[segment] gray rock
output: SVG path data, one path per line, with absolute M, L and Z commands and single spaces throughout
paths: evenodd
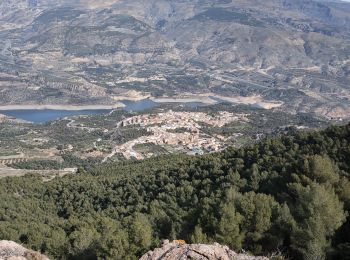
M 223 246 L 217 243 L 212 244 L 214 245 L 196 244 L 185 244 L 181 241 L 174 241 L 170 243 L 169 240 L 165 240 L 162 247 L 146 253 L 145 255 L 140 258 L 140 260 L 185 260 L 189 259 L 208 260 L 269 260 L 265 257 L 259 257 L 253 256 L 246 254 L 240 254 L 236 253 L 228 248 L 227 246 Z
M 4 240 L 0 242 L 0 260 L 49 260 L 47 257 L 37 252 L 29 250 L 18 244 L 12 241 L 8 241 Z

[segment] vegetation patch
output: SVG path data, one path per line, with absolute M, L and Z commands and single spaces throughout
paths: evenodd
M 211 243 L 215 241 L 229 246 L 236 251 L 243 249 L 258 255 L 264 255 L 279 250 L 290 259 L 346 259 L 349 253 L 350 237 L 348 230 L 350 218 L 346 212 L 350 210 L 350 150 L 350 125 L 339 127 L 331 127 L 321 132 L 295 132 L 239 149 L 232 148 L 220 153 L 196 157 L 177 155 L 154 158 L 138 162 L 134 161 L 104 164 L 87 171 L 81 170 L 78 174 L 43 182 L 40 176 L 33 175 L 17 178 L 7 178 L 0 180 L 0 234 L 2 238 L 19 242 L 35 250 L 39 250 L 55 259 L 135 259 L 158 245 L 162 239 L 182 239 L 194 243 Z
M 250 15 L 249 13 L 234 11 L 228 11 L 227 9 L 221 8 L 210 8 L 204 12 L 197 15 L 196 15 L 193 19 L 201 21 L 212 20 L 223 22 L 235 22 L 251 26 L 261 27 L 263 24 L 262 22 L 257 20 Z

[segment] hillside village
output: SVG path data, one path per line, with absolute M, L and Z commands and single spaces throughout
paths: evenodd
M 121 154 L 127 159 L 135 158 L 139 160 L 146 158 L 152 157 L 153 153 L 142 154 L 134 149 L 135 146 L 143 144 L 168 145 L 173 147 L 177 150 L 185 152 L 192 155 L 218 151 L 226 147 L 229 143 L 226 137 L 218 135 L 212 136 L 202 132 L 201 128 L 206 125 L 220 128 L 230 123 L 237 122 L 248 122 L 247 114 L 238 114 L 222 111 L 214 115 L 210 115 L 203 112 L 175 112 L 171 110 L 163 113 L 139 115 L 124 119 L 117 124 L 118 128 L 133 126 L 139 126 L 146 129 L 150 135 L 140 137 L 120 145 L 116 146 L 113 150 L 104 160 L 105 161 L 117 154 Z
M 152 157 L 169 154 L 180 154 L 197 155 L 216 152 L 231 146 L 239 147 L 257 141 L 268 135 L 279 131 L 276 126 L 282 128 L 294 126 L 300 129 L 311 129 L 322 126 L 325 122 L 299 115 L 292 116 L 273 110 L 265 110 L 233 107 L 229 104 L 195 108 L 178 107 L 174 105 L 166 105 L 158 108 L 140 112 L 129 112 L 118 109 L 102 115 L 82 115 L 63 117 L 62 119 L 42 124 L 36 124 L 6 116 L 0 116 L 0 134 L 2 138 L 0 142 L 0 164 L 3 169 L 17 174 L 26 174 L 28 170 L 51 171 L 64 174 L 80 167 L 89 167 L 95 163 L 111 161 L 120 161 L 132 159 L 141 160 Z

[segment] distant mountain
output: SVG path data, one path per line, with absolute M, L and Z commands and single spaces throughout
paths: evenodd
M 72 1 L 31 0 L 25 1 L 4 0 L 0 4 L 0 100 L 1 104 L 20 103 L 112 103 L 114 97 L 131 90 L 150 93 L 154 96 L 175 95 L 186 93 L 210 93 L 228 96 L 241 95 L 245 96 L 258 95 L 267 100 L 280 101 L 285 104 L 280 108 L 292 112 L 310 112 L 329 117 L 350 117 L 350 3 L 336 1 L 284 0 L 236 0 L 194 0 L 158 0 Z

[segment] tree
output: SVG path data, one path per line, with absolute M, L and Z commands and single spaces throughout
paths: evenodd
M 236 202 L 237 211 L 241 214 L 243 218 L 241 226 L 241 230 L 245 235 L 243 246 L 257 254 L 262 253 L 262 242 L 265 236 L 269 231 L 272 226 L 272 224 L 277 216 L 273 213 L 279 209 L 279 205 L 274 199 L 274 198 L 265 194 L 257 194 L 254 192 L 248 192 L 237 197 Z
M 339 181 L 339 175 L 337 174 L 337 170 L 333 164 L 333 163 L 329 157 L 325 155 L 315 155 L 310 158 L 309 158 L 307 163 L 308 167 L 308 174 L 307 172 L 308 177 L 312 179 L 314 181 L 320 183 L 328 183 L 333 184 Z
M 95 222 L 95 226 L 101 236 L 99 241 L 97 242 L 96 249 L 96 254 L 98 258 L 103 259 L 109 260 L 116 259 L 116 260 L 123 259 L 128 259 L 129 253 L 129 240 L 128 233 L 121 226 L 120 222 L 114 220 L 110 218 L 103 216 L 97 216 Z
M 71 247 L 69 251 L 71 255 L 78 259 L 96 259 L 95 249 L 94 248 L 99 240 L 100 239 L 100 235 L 94 228 L 90 227 L 81 227 L 76 230 L 69 236 Z
M 222 206 L 220 213 L 222 214 L 218 224 L 216 237 L 219 242 L 227 245 L 237 250 L 241 249 L 242 245 L 243 235 L 242 233 L 241 235 L 239 226 L 242 221 L 242 216 L 236 212 L 233 205 L 226 204 Z
M 293 249 L 305 259 L 316 260 L 325 258 L 326 251 L 329 246 L 329 239 L 342 224 L 345 221 L 346 215 L 343 209 L 343 204 L 331 188 L 315 183 L 305 187 L 300 184 L 289 184 L 289 188 L 296 197 L 296 201 L 292 211 L 295 219 L 297 223 L 293 231 L 291 240 Z
M 194 230 L 190 238 L 191 243 L 201 243 L 203 244 L 208 243 L 208 239 L 207 235 L 203 232 L 201 227 L 198 225 L 196 225 Z
M 140 254 L 148 250 L 150 247 L 152 243 L 153 239 L 153 230 L 151 226 L 151 224 L 147 216 L 143 214 L 139 213 L 136 213 L 129 221 L 128 225 L 129 227 L 129 232 L 130 244 L 132 245 L 132 249 L 131 250 L 136 252 L 136 254 Z
M 118 228 L 103 235 L 102 236 L 101 241 L 99 241 L 99 246 L 97 251 L 97 255 L 100 259 L 121 260 L 127 259 L 129 255 L 129 243 L 128 239 L 129 239 L 127 232 L 119 227 Z

